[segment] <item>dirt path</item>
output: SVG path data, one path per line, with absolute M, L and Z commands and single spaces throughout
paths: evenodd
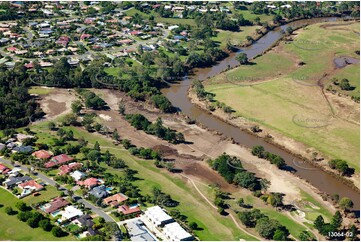
M 198 188 L 193 180 L 187 176 L 182 174 L 179 174 L 183 177 L 184 177 L 190 181 L 193 186 L 196 190 L 208 204 L 216 210 L 219 209 L 210 201 L 209 200 Z M 242 227 L 241 227 L 237 221 L 231 213 L 230 211 L 229 215 L 232 220 L 237 227 L 238 228 L 243 232 L 252 237 L 254 237 L 260 240 L 260 241 L 264 240 L 264 239 L 256 235 L 252 234 L 247 231 Z

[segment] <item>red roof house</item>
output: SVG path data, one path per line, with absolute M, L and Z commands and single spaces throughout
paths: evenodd
M 75 159 L 65 154 L 61 154 L 61 155 L 56 156 L 51 159 L 52 160 L 48 162 L 43 165 L 47 168 L 50 168 L 61 164 L 69 162 Z
M 140 213 L 141 211 L 139 207 L 138 206 L 130 207 L 126 205 L 121 205 L 123 206 L 120 206 L 118 210 L 120 211 L 118 212 L 122 212 L 125 215 L 136 213 Z
M 9 47 L 6 49 L 10 52 L 14 52 L 18 49 L 15 47 Z
M 68 165 L 63 165 L 59 167 L 60 172 L 57 174 L 62 175 L 64 175 L 69 173 L 74 170 L 78 169 L 82 167 L 82 164 L 80 163 L 71 163 Z
M 88 187 L 86 188 L 90 189 L 96 186 L 101 184 L 100 180 L 96 178 L 89 178 L 83 181 L 78 181 L 77 183 L 78 185 Z
M 25 182 L 18 185 L 19 187 L 23 189 L 26 188 L 31 189 L 37 191 L 42 190 L 43 188 L 43 186 L 39 184 L 34 180 L 30 180 L 30 181 Z
M 104 199 L 103 200 L 104 204 L 111 205 L 113 207 L 117 206 L 121 203 L 127 200 L 128 198 L 128 197 L 121 193 L 119 193 L 108 197 Z
M 52 155 L 48 152 L 44 150 L 39 150 L 34 152 L 33 151 L 32 156 L 34 156 L 39 159 L 49 159 Z
M 10 171 L 12 170 L 6 166 L 2 164 L 0 164 L 0 174 L 5 174 L 9 172 Z
M 54 198 L 52 201 L 45 205 L 45 207 L 44 212 L 48 213 L 52 213 L 64 207 L 70 203 L 62 197 L 56 197 L 58 198 Z

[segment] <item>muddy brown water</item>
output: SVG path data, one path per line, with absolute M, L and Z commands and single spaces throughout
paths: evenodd
M 338 58 L 334 58 L 334 63 L 336 68 L 343 68 L 347 66 L 348 65 L 355 64 L 359 63 L 359 60 L 355 58 L 351 57 L 336 57 Z
M 191 118 L 196 120 L 204 125 L 208 128 L 219 132 L 228 137 L 232 138 L 241 145 L 250 148 L 256 145 L 263 145 L 267 151 L 277 154 L 283 157 L 288 166 L 294 171 L 296 175 L 308 181 L 319 190 L 328 194 L 338 194 L 342 197 L 348 197 L 353 200 L 356 213 L 359 214 L 360 198 L 360 194 L 356 191 L 333 176 L 310 164 L 305 162 L 275 145 L 268 143 L 264 140 L 248 133 L 221 120 L 203 110 L 197 106 L 191 103 L 187 95 L 187 91 L 191 85 L 193 79 L 204 80 L 220 73 L 230 67 L 234 67 L 239 64 L 235 58 L 237 53 L 232 53 L 230 56 L 209 68 L 195 69 L 195 75 L 191 77 L 185 76 L 182 81 L 170 85 L 170 87 L 162 90 L 163 94 L 169 99 L 174 106 L 180 109 L 183 113 Z M 242 52 L 246 53 L 250 60 L 266 50 L 282 37 L 282 33 L 288 26 L 297 27 L 307 24 L 313 24 L 323 22 L 334 22 L 338 18 L 314 18 L 316 19 L 301 20 L 290 23 L 276 28 L 265 35 L 249 47 L 239 49 L 238 53 Z M 317 48 L 327 48 L 327 43 L 293 43 L 300 48 L 311 51 Z

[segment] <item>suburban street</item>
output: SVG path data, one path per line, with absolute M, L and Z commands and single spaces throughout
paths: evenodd
M 114 222 L 114 219 L 103 211 L 103 210 L 94 205 L 87 201 L 83 198 L 76 195 L 73 195 L 73 199 L 83 204 L 86 208 L 90 208 L 93 212 L 104 218 L 106 222 Z M 46 183 L 50 185 L 55 187 L 57 183 L 59 185 L 61 190 L 63 190 L 66 195 L 67 193 L 67 189 L 56 182 L 45 175 L 37 171 L 36 176 L 34 173 L 34 175 L 42 180 Z M 27 173 L 29 170 L 29 168 L 23 165 L 20 165 L 16 168 L 20 168 L 23 171 Z M 0 162 L 10 165 L 12 166 L 11 161 L 1 158 L 0 157 Z

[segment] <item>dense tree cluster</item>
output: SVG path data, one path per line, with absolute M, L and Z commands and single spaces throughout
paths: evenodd
M 262 189 L 261 180 L 256 177 L 253 173 L 247 171 L 243 168 L 240 160 L 236 157 L 232 157 L 227 154 L 223 153 L 222 155 L 217 158 L 213 160 L 209 160 L 210 166 L 226 179 L 226 181 L 230 183 L 234 183 L 249 190 L 254 191 Z
M 289 233 L 288 229 L 284 226 L 280 224 L 277 220 L 271 219 L 266 215 L 261 213 L 262 212 L 258 209 L 251 209 L 253 210 L 239 212 L 239 218 L 243 224 L 247 227 L 255 228 L 259 235 L 266 239 L 272 239 L 278 241 L 283 241 L 287 240 Z
M 44 115 L 38 104 L 35 101 L 28 93 L 28 90 L 26 86 L 24 81 L 27 77 L 26 70 L 21 63 L 17 63 L 12 71 L 8 70 L 4 67 L 0 67 L 0 129 L 4 129 L 20 127 L 29 124 L 30 120 L 34 120 Z
M 85 105 L 88 109 L 89 108 L 96 110 L 103 110 L 107 108 L 107 105 L 105 101 L 93 92 L 90 91 L 86 89 L 77 89 L 77 91 L 84 99 Z M 79 108 L 77 104 L 77 109 Z
M 254 146 L 252 149 L 252 154 L 257 157 L 265 159 L 271 162 L 271 164 L 273 164 L 277 166 L 279 168 L 281 168 L 286 165 L 286 164 L 284 160 L 281 156 L 273 154 L 269 152 L 265 151 L 263 146 Z
M 333 159 L 328 162 L 330 168 L 332 169 L 336 169 L 342 175 L 350 176 L 354 174 L 355 169 L 350 167 L 349 166 L 346 161 L 339 159 Z
M 185 141 L 183 134 L 174 130 L 171 129 L 164 126 L 162 121 L 160 117 L 153 123 L 150 122 L 147 118 L 140 114 L 127 114 L 125 117 L 131 125 L 137 129 L 144 130 L 147 134 L 151 134 L 168 141 L 168 142 L 176 144 L 181 143 Z

